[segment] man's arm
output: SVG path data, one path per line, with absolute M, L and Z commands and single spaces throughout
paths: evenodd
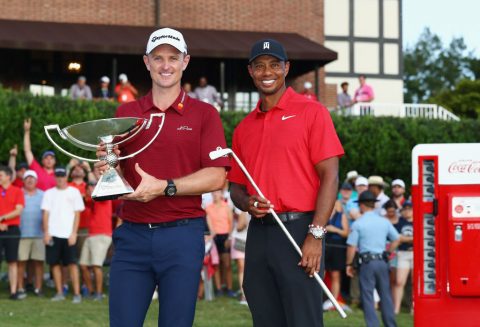
M 324 226 L 327 224 L 335 202 L 336 198 L 338 183 L 338 163 L 339 159 L 335 156 L 324 160 L 316 164 L 315 168 L 320 180 L 320 188 L 317 195 L 316 206 L 312 224 L 316 226 Z M 322 240 L 317 240 L 309 233 L 308 233 L 302 245 L 302 251 L 303 255 L 299 265 L 303 267 L 308 275 L 313 278 L 314 272 L 319 272 L 322 252 Z
M 25 157 L 28 164 L 30 166 L 34 159 L 33 151 L 32 153 L 31 146 L 31 139 L 30 135 L 31 125 L 31 118 L 28 118 L 24 120 L 24 145 L 23 143 Z
M 357 247 L 355 246 L 349 245 L 347 249 L 346 269 L 346 272 L 347 276 L 352 277 L 354 276 L 354 271 L 353 266 L 352 266 L 355 254 L 357 250 Z
M 225 183 L 226 177 L 225 167 L 206 167 L 186 176 L 174 179 L 177 190 L 176 196 L 191 195 L 198 195 L 222 189 Z M 159 196 L 164 196 L 164 191 L 167 185 L 167 181 L 158 179 L 150 175 L 141 169 L 138 163 L 135 166 L 135 171 L 143 178 L 134 192 L 122 197 L 124 200 L 134 200 L 143 202 L 147 202 Z
M 11 169 L 13 173 L 12 177 L 12 181 L 14 181 L 16 178 L 16 157 L 18 153 L 18 147 L 16 143 L 13 148 L 10 150 L 9 154 L 10 154 L 9 158 L 8 165 Z
M 48 227 L 49 223 L 49 211 L 47 210 L 43 210 L 43 218 L 42 216 L 43 223 L 44 241 L 45 244 L 48 245 L 51 239 L 51 234 L 50 236 Z
M 1 216 L 0 217 L 0 222 L 2 222 L 6 220 L 12 219 L 18 216 L 22 213 L 23 209 L 23 205 L 21 204 L 17 204 L 15 207 L 15 209 Z
M 69 238 L 68 239 L 68 244 L 71 246 L 75 245 L 75 244 L 77 240 L 77 235 L 80 218 L 80 211 L 75 211 L 74 222 L 72 229 L 72 232 Z

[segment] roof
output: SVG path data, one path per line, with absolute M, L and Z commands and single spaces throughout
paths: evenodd
M 144 53 L 148 35 L 156 29 L 152 26 L 131 26 L 46 22 L 11 20 L 0 20 L 0 43 L 3 48 L 99 53 L 130 54 L 140 55 Z M 247 59 L 252 44 L 262 38 L 272 38 L 277 40 L 285 46 L 289 59 L 308 62 L 320 66 L 337 59 L 337 53 L 296 33 L 282 33 L 212 30 L 188 29 L 179 28 L 186 40 L 190 54 L 195 57 L 237 59 Z

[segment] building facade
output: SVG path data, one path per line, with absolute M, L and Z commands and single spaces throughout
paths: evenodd
M 373 87 L 375 94 L 375 102 L 399 104 L 403 102 L 403 96 L 402 17 L 401 12 L 402 0 L 325 0 L 325 46 L 338 52 L 338 59 L 325 67 L 326 73 L 326 83 L 340 92 L 340 84 L 345 81 L 349 83 L 349 93 L 353 96 L 354 91 L 358 86 L 358 75 L 363 74 L 367 76 L 367 83 Z
M 310 58 L 292 57 L 292 76 L 287 82 L 300 92 L 306 79 L 313 83 L 321 101 L 331 107 L 335 106 L 339 84 L 343 81 L 349 81 L 352 93 L 357 84 L 356 76 L 361 73 L 367 75 L 377 94 L 377 101 L 398 102 L 402 99 L 401 34 L 401 0 L 270 0 L 261 2 L 250 0 L 186 0 L 182 1 L 164 0 L 45 0 L 39 1 L 17 0 L 3 3 L 0 13 L 0 22 L 16 22 L 13 31 L 22 30 L 22 41 L 11 40 L 5 41 L 0 37 L 0 60 L 12 60 L 12 64 L 0 68 L 0 83 L 17 88 L 25 88 L 24 83 L 53 85 L 56 94 L 73 84 L 78 75 L 86 75 L 89 83 L 95 88 L 101 75 L 108 75 L 114 82 L 119 73 L 127 73 L 131 81 L 144 93 L 149 87 L 149 79 L 141 59 L 142 51 L 148 34 L 159 26 L 168 26 L 182 30 L 189 29 L 201 32 L 195 34 L 197 54 L 194 55 L 184 78 L 195 86 L 200 76 L 205 76 L 233 102 L 249 99 L 248 108 L 255 100 L 255 92 L 246 70 L 249 47 L 254 37 L 287 34 L 290 41 L 295 34 L 308 47 L 310 42 L 332 49 L 338 53 L 338 60 L 334 61 L 332 55 L 310 53 Z M 57 23 L 42 28 L 52 30 L 52 36 L 59 29 L 70 26 L 71 39 L 48 43 L 50 35 L 45 33 L 41 34 L 21 22 L 34 22 Z M 228 33 L 245 33 L 244 44 L 237 44 L 239 54 L 223 60 L 217 49 L 223 43 L 229 47 Z M 117 42 L 115 50 L 107 50 L 98 39 L 103 37 L 107 43 L 113 39 Z M 228 36 L 221 38 L 213 39 L 200 31 L 218 31 Z M 72 62 L 82 63 L 82 71 L 71 71 L 66 68 Z M 287 51 L 292 53 L 301 46 L 294 41 L 287 43 Z M 136 41 L 138 50 L 120 51 Z M 136 28 L 135 41 L 125 27 Z M 98 42 L 88 47 L 88 38 L 96 38 Z M 109 26 L 111 30 L 101 29 L 94 26 Z M 26 33 L 31 35 L 31 39 L 23 40 Z

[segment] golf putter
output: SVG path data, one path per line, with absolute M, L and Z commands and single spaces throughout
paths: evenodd
M 261 197 L 266 198 L 261 191 L 254 181 L 241 161 L 233 151 L 229 148 L 220 148 L 209 153 L 209 155 L 211 160 L 215 160 L 219 158 L 227 155 L 231 155 L 237 163 L 249 181 Z M 342 318 L 348 317 L 343 309 L 336 300 L 333 295 L 318 274 L 319 273 L 314 272 L 314 277 L 319 284 Z M 270 208 L 269 211 L 272 215 L 297 252 L 301 257 L 303 256 L 302 251 L 289 232 L 274 210 Z

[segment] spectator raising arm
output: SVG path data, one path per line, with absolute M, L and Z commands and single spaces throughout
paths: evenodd
M 30 165 L 31 165 L 34 159 L 34 156 L 31 147 L 31 139 L 30 135 L 31 125 L 31 118 L 28 118 L 24 120 L 24 150 L 25 158 L 29 166 Z

